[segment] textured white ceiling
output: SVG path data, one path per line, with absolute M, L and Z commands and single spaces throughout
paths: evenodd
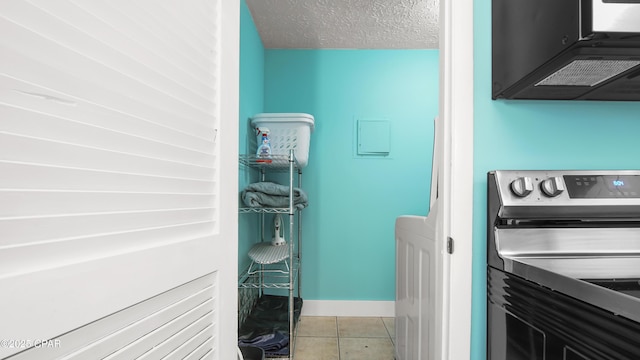
M 327 48 L 340 49 L 438 49 L 438 11 L 439 0 L 246 0 L 265 48 L 287 48 L 310 49 Z

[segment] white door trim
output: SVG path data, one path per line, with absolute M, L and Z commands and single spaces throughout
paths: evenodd
M 472 265 L 473 169 L 473 32 L 473 0 L 462 0 L 458 1 L 440 1 L 440 115 L 443 119 L 443 142 L 444 161 L 442 165 L 442 185 L 443 207 L 440 219 L 442 232 L 440 241 L 446 242 L 448 236 L 454 240 L 453 254 L 449 258 L 448 277 L 445 269 L 443 308 L 443 330 L 441 359 L 455 359 L 466 360 L 470 358 L 472 286 Z

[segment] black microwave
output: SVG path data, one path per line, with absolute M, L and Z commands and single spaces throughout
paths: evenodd
M 492 0 L 492 99 L 605 100 L 640 101 L 640 0 Z

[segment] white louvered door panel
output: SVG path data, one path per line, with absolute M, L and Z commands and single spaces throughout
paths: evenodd
M 9 359 L 14 360 L 34 360 L 51 358 L 75 360 L 88 359 L 181 358 L 196 352 L 202 351 L 201 347 L 207 347 L 208 352 L 212 352 L 211 344 L 215 340 L 212 329 L 215 325 L 215 304 L 217 299 L 211 296 L 217 291 L 215 287 L 216 278 L 212 275 L 207 275 L 154 297 L 144 302 L 132 306 L 117 313 L 96 321 L 72 332 L 59 336 L 44 346 L 21 352 Z
M 235 215 L 237 187 L 237 150 L 237 129 L 237 0 L 125 0 L 103 1 L 65 0 L 7 0 L 0 3 L 0 207 L 0 342 L 0 359 L 98 359 L 223 358 L 236 348 L 219 329 L 229 329 L 235 336 L 235 320 L 226 313 L 235 314 L 236 228 Z M 53 340 L 48 348 L 32 346 L 42 340 Z

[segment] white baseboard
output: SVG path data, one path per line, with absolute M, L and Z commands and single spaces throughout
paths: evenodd
M 359 301 L 337 300 L 304 300 L 301 316 L 337 316 L 360 317 L 395 317 L 395 301 Z

